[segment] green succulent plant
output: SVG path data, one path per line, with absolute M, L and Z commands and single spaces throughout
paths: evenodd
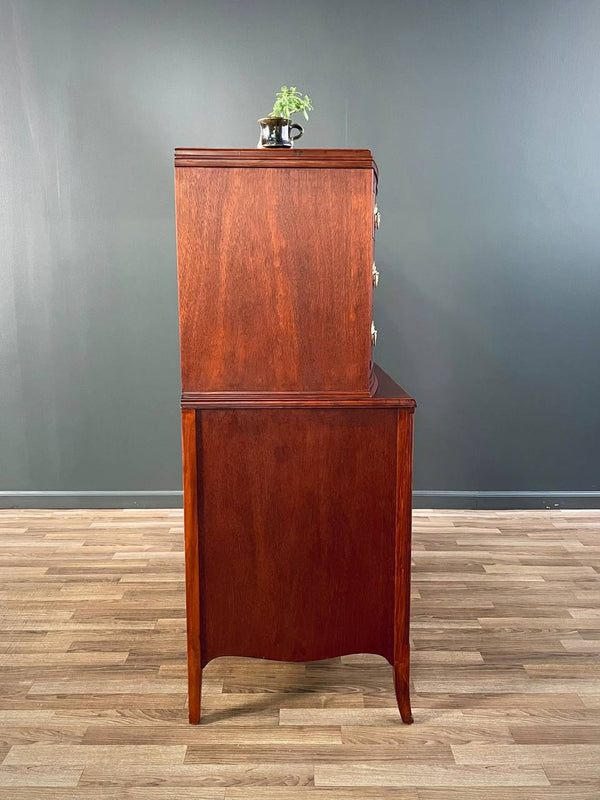
M 269 115 L 271 117 L 277 117 L 290 118 L 292 114 L 301 112 L 307 121 L 308 119 L 308 111 L 312 110 L 313 108 L 311 99 L 306 94 L 302 95 L 295 87 L 282 86 L 279 92 L 276 93 L 276 99 L 273 106 L 273 109 Z

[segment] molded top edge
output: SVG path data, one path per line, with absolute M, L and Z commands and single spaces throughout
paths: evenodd
M 321 168 L 353 168 L 372 169 L 377 173 L 377 166 L 369 149 L 342 149 L 274 148 L 270 149 L 250 148 L 175 148 L 175 166 L 212 166 L 284 167 Z
M 207 392 L 183 392 L 182 397 L 182 408 L 236 408 L 299 407 L 303 408 L 318 407 L 385 407 L 404 408 L 411 412 L 416 408 L 416 401 L 387 374 L 379 365 L 375 363 L 374 367 L 378 380 L 378 387 L 374 396 L 337 395 L 334 393 L 312 394 L 304 393 L 281 393 L 258 392 L 243 393 L 229 392 L 223 393 Z

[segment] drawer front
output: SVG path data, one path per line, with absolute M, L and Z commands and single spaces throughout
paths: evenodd
M 372 213 L 373 217 L 373 226 L 372 230 L 373 234 L 373 248 L 375 245 L 375 232 L 379 229 L 381 216 L 377 201 L 377 181 L 374 180 L 373 185 L 374 189 L 373 194 L 373 209 Z M 375 262 L 373 260 L 371 276 L 372 289 L 377 288 L 379 284 L 380 274 Z M 370 331 L 371 347 L 373 348 L 377 345 L 378 332 L 373 319 L 372 318 Z

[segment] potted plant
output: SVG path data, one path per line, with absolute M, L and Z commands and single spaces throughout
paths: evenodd
M 313 109 L 312 103 L 309 97 L 298 92 L 296 87 L 282 86 L 280 91 L 276 93 L 276 98 L 271 113 L 267 116 L 258 120 L 260 127 L 260 136 L 258 144 L 259 148 L 281 147 L 289 148 L 293 147 L 293 142 L 301 137 L 304 131 L 301 125 L 291 122 L 291 115 L 301 112 L 308 121 L 308 111 Z M 295 136 L 290 135 L 294 128 L 300 132 Z

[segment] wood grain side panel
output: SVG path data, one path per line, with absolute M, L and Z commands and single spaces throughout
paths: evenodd
M 396 413 L 394 409 L 269 409 L 202 411 L 201 431 L 203 502 L 200 532 L 202 664 L 220 655 L 241 655 L 291 661 L 315 660 L 356 652 L 379 653 L 392 661 L 393 645 Z
M 371 269 L 373 256 L 372 223 L 372 173 L 368 170 L 334 169 L 323 170 L 190 168 L 176 170 L 176 195 L 182 377 L 183 392 L 369 392 L 371 347 L 370 334 L 372 294 Z
M 184 495 L 184 537 L 185 559 L 188 677 L 189 721 L 196 725 L 200 720 L 201 685 L 200 618 L 200 606 L 198 548 L 198 459 L 196 426 L 197 412 L 191 409 L 183 409 L 182 414 L 183 491 Z

